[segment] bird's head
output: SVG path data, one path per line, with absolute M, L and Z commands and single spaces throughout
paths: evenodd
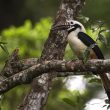
M 85 29 L 83 25 L 79 22 L 75 20 L 67 20 L 64 25 L 61 25 L 53 27 L 53 30 L 67 30 L 68 32 L 68 34 L 72 32 L 78 33 L 81 32 L 85 32 Z
M 69 25 L 67 28 L 68 33 L 74 32 L 78 33 L 81 32 L 85 32 L 85 28 L 84 27 L 80 22 L 73 20 L 68 20 L 67 23 L 67 25 Z

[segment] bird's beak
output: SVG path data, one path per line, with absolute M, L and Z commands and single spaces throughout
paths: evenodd
M 57 26 L 52 26 L 54 27 L 50 30 L 65 30 L 69 28 L 71 26 L 69 25 L 55 25 Z

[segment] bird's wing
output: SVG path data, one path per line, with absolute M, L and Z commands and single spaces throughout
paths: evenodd
M 105 74 L 103 73 L 104 74 L 99 74 L 100 77 L 103 83 L 103 85 L 104 87 L 109 100 L 110 102 L 110 81 L 107 75 L 106 76 L 106 72 Z M 82 32 L 79 32 L 78 37 L 86 46 L 91 46 L 89 45 L 95 44 L 95 42 L 91 37 L 86 34 Z M 99 59 L 104 59 L 104 57 L 100 49 L 96 44 L 94 48 L 93 49 L 93 50 L 98 58 Z
M 96 44 L 96 42 L 88 35 L 83 32 L 79 32 L 78 34 L 78 38 L 88 47 L 93 44 Z M 100 59 L 104 59 L 104 57 L 99 47 L 97 46 L 99 45 L 96 45 L 92 48 L 99 60 Z

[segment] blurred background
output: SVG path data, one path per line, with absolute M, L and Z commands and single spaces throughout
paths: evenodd
M 52 22 L 55 16 L 61 1 L 62 0 L 0 0 L 0 41 L 6 42 L 8 43 L 6 45 L 10 55 L 15 48 L 20 48 L 20 59 L 34 57 L 39 57 L 41 53 L 43 46 L 44 43 L 48 36 L 49 30 L 51 28 Z M 99 109 L 102 110 L 106 110 L 107 106 L 104 101 L 107 98 L 105 94 L 101 85 L 101 82 L 97 76 L 92 75 L 89 75 L 85 76 L 73 76 L 65 78 L 58 78 L 53 81 L 53 88 L 49 96 L 48 102 L 46 106 L 45 105 L 45 110 L 80 110 L 95 110 Z M 98 30 L 94 32 L 91 30 L 91 26 L 93 26 L 100 20 L 104 22 L 104 28 L 109 29 L 110 27 L 110 0 L 86 0 L 86 4 L 82 11 L 81 10 L 81 15 L 86 16 L 89 20 L 88 22 L 84 22 L 84 20 L 79 17 L 79 20 L 84 23 L 87 30 L 87 33 L 95 39 L 98 34 Z M 1 110 L 15 110 L 17 106 L 21 103 L 26 93 L 30 90 L 30 86 L 28 85 L 23 85 L 15 88 L 11 90 L 2 96 L 2 100 L 0 102 L 0 106 Z M 110 50 L 109 42 L 110 38 L 110 33 L 105 33 L 105 32 L 101 34 L 108 40 L 108 43 L 106 47 L 103 43 L 98 43 L 101 48 L 104 54 L 105 58 L 110 58 L 109 54 L 110 54 L 109 50 Z M 0 47 L 0 68 L 1 70 L 9 56 Z M 65 59 L 76 59 L 76 58 L 69 47 L 68 45 L 65 54 Z

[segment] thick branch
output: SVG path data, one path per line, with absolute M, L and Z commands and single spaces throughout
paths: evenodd
M 54 73 L 50 71 L 58 72 L 56 73 L 58 77 L 62 77 L 70 75 L 74 75 L 74 73 L 64 73 L 67 72 L 95 72 L 95 73 L 98 72 L 98 73 L 109 72 L 110 70 L 110 59 L 108 60 L 91 60 L 89 61 L 85 64 L 84 65 L 82 61 L 66 61 L 56 60 L 50 61 L 46 61 L 40 64 L 40 63 L 29 68 L 14 75 L 6 79 L 0 83 L 0 94 L 2 94 L 14 87 L 21 84 L 25 84 L 31 82 L 33 78 L 37 77 L 43 74 L 48 72 L 48 74 L 52 74 Z

